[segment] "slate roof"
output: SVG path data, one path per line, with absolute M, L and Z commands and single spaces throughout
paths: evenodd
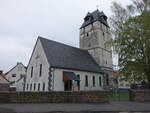
M 97 10 L 91 13 L 88 12 L 88 13 L 84 19 L 84 23 L 82 24 L 81 28 L 88 26 L 88 25 L 93 23 L 94 22 L 99 21 L 105 25 L 109 27 L 108 23 L 107 22 L 107 17 L 104 13 L 99 11 L 100 10 Z
M 62 68 L 67 69 L 71 69 L 84 71 L 93 72 L 102 72 L 100 66 L 99 66 L 88 52 L 88 51 L 77 48 L 67 45 L 60 43 L 47 39 L 40 37 L 37 38 L 41 41 L 41 42 L 47 58 L 49 63 L 51 67 Z

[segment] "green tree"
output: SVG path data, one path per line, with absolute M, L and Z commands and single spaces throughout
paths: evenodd
M 120 72 L 123 78 L 131 83 L 144 81 L 148 83 L 150 89 L 150 9 L 150 1 L 148 0 L 133 0 L 133 4 L 126 6 L 126 8 L 123 7 L 119 4 L 115 2 L 113 4 L 111 8 L 112 8 L 113 14 L 111 18 L 111 24 L 112 30 L 114 34 L 113 46 L 115 51 L 119 54 L 119 64 Z

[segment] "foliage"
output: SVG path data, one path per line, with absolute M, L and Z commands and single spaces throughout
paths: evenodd
M 133 1 L 133 4 L 128 6 L 124 8 L 119 4 L 115 2 L 112 6 L 112 10 L 114 15 L 112 15 L 111 20 L 112 30 L 114 34 L 115 37 L 113 41 L 113 46 L 115 50 L 119 55 L 119 64 L 120 72 L 124 79 L 132 83 L 146 81 L 149 85 L 150 87 L 150 13 L 149 9 L 150 4 L 149 0 L 144 0 L 140 1 Z

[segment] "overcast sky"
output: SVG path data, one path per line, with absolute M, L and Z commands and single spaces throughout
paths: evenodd
M 91 12 L 95 10 L 96 10 L 96 8 L 97 0 L 0 0 L 0 70 L 4 70 L 5 72 L 12 68 L 12 67 L 16 65 L 17 62 L 21 62 L 26 65 L 27 65 L 30 57 L 37 38 L 39 36 L 41 36 L 73 46 L 79 47 L 79 29 L 82 23 L 83 23 L 83 19 L 89 10 Z M 103 10 L 105 14 L 109 17 L 111 15 L 111 11 L 110 6 L 112 2 L 113 1 L 117 1 L 123 4 L 124 5 L 131 3 L 131 0 L 99 0 L 99 10 Z

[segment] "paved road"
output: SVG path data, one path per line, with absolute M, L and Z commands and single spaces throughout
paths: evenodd
M 43 113 L 46 112 L 54 112 L 59 111 L 68 112 L 70 113 L 71 111 L 76 113 L 79 112 L 84 111 L 82 112 L 89 111 L 94 111 L 92 112 L 101 111 L 110 111 L 119 112 L 117 111 L 123 112 L 136 111 L 145 112 L 143 111 L 148 112 L 150 113 L 150 103 L 144 103 L 126 102 L 112 102 L 109 104 L 0 104 L 0 113 L 6 112 L 5 113 L 15 112 L 19 113 L 28 112 L 39 112 Z

